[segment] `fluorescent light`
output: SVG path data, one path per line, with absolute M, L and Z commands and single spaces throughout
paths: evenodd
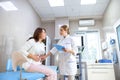
M 87 5 L 96 4 L 96 0 L 81 0 L 81 5 Z
M 77 29 L 81 31 L 82 30 L 88 30 L 88 27 L 80 27 Z
M 6 1 L 4 2 L 0 2 L 0 5 L 4 10 L 9 11 L 13 11 L 18 10 L 15 6 L 11 1 Z
M 51 7 L 64 6 L 64 0 L 48 0 Z

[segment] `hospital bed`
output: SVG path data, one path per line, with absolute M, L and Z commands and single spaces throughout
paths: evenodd
M 6 67 L 6 72 L 1 72 L 0 75 L 0 80 L 44 80 L 45 76 L 45 74 L 39 73 L 32 73 L 24 71 L 24 69 L 20 69 L 19 65 L 17 68 L 17 71 L 15 72 L 13 71 L 12 66 L 12 60 L 10 59 L 8 59 Z M 57 71 L 57 66 L 47 66 L 50 68 L 56 71 Z

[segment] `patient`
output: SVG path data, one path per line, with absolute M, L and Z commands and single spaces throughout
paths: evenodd
M 45 51 L 45 46 L 43 42 L 44 38 L 45 40 L 46 34 L 46 30 L 43 28 L 37 28 L 34 33 L 33 36 L 34 37 L 29 38 L 27 42 L 25 44 L 20 50 L 19 52 L 21 53 L 26 57 L 27 61 L 28 62 L 24 62 L 22 65 L 22 66 L 26 71 L 31 72 L 39 72 L 45 74 L 47 76 L 46 80 L 57 80 L 57 76 L 56 72 L 52 70 L 46 66 L 41 64 L 41 60 L 40 55 L 44 55 Z

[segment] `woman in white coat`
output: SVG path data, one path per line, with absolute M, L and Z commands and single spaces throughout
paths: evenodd
M 64 37 L 58 42 L 58 44 L 63 46 L 66 47 L 62 50 L 64 51 L 58 51 L 54 46 L 47 55 L 43 56 L 42 57 L 43 60 L 47 57 L 52 54 L 54 54 L 58 52 L 59 54 L 59 66 L 60 74 L 62 78 L 61 80 L 63 80 L 63 76 L 65 75 L 68 76 L 68 80 L 74 80 L 75 76 L 77 72 L 77 68 L 76 57 L 77 47 L 76 47 L 74 42 L 71 36 L 69 36 L 69 27 L 67 25 L 63 25 L 62 27 L 61 25 L 60 31 L 60 35 Z

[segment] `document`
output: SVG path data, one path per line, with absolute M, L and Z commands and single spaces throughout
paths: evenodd
M 54 47 L 59 51 L 63 51 L 63 50 L 65 47 L 61 45 L 55 44 L 54 43 Z

